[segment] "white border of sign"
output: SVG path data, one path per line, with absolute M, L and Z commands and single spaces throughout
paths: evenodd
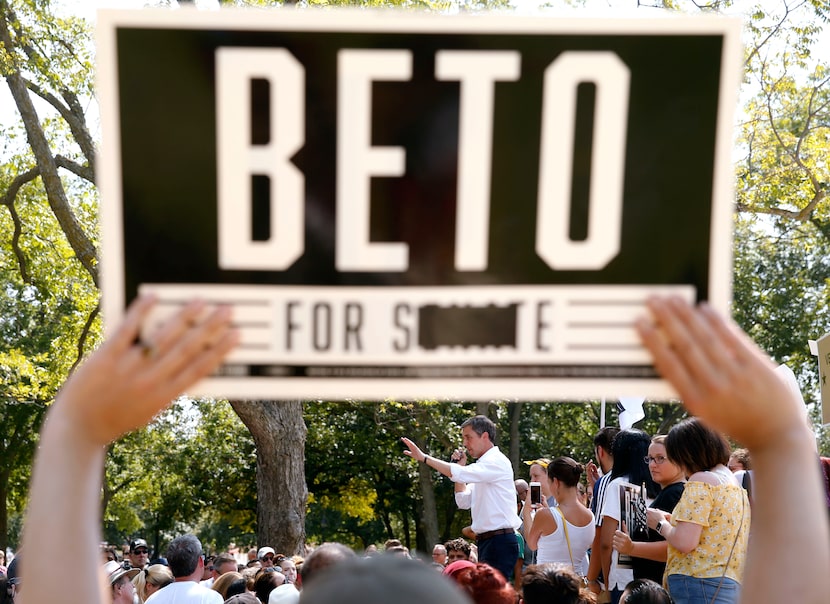
M 340 10 L 335 11 L 281 9 L 204 11 L 187 9 L 177 10 L 100 11 L 97 20 L 98 65 L 97 86 L 101 107 L 103 139 L 99 162 L 102 233 L 102 281 L 106 294 L 102 302 L 106 333 L 110 333 L 124 315 L 122 260 L 125 252 L 122 231 L 121 169 L 115 32 L 118 27 L 139 27 L 193 29 L 297 30 L 422 33 L 609 34 L 648 35 L 716 33 L 724 36 L 714 169 L 710 261 L 709 303 L 722 314 L 730 313 L 732 264 L 732 223 L 734 184 L 731 166 L 733 120 L 741 74 L 741 20 L 721 17 L 616 18 L 612 19 L 508 16 L 504 15 L 442 16 L 393 11 Z M 433 380 L 372 377 L 367 379 L 327 377 L 315 391 L 315 398 L 342 398 L 345 391 L 351 399 L 420 398 L 455 398 L 463 400 L 486 400 L 499 399 L 540 400 L 540 392 L 549 392 L 557 398 L 583 399 L 592 396 L 646 396 L 663 400 L 677 396 L 668 384 L 660 380 L 648 379 L 597 380 L 589 378 L 475 379 L 473 383 L 460 379 Z M 297 379 L 223 377 L 207 379 L 194 388 L 191 394 L 214 395 L 231 392 L 235 398 L 307 398 L 308 385 Z M 690 299 L 694 293 L 681 289 L 672 291 Z

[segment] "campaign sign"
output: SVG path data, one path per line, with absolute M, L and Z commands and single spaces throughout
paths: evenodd
M 101 165 L 104 312 L 108 327 L 118 322 L 131 298 L 152 291 L 161 299 L 147 331 L 192 297 L 233 306 L 242 344 L 218 373 L 199 386 L 198 393 L 251 398 L 427 398 L 553 400 L 630 395 L 667 398 L 673 392 L 658 378 L 632 327 L 651 294 L 674 294 L 728 311 L 731 267 L 731 124 L 742 64 L 737 21 L 718 19 L 602 20 L 496 16 L 444 17 L 391 12 L 293 10 L 200 12 L 177 11 L 102 12 L 99 16 L 99 86 L 104 132 Z

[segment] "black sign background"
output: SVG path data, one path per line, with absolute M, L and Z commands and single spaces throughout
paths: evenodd
M 210 283 L 360 285 L 590 284 L 694 284 L 701 300 L 708 296 L 711 210 L 722 35 L 500 35 L 229 31 L 120 27 L 117 32 L 125 265 L 125 300 L 133 299 L 140 283 Z M 286 47 L 306 68 L 306 144 L 294 159 L 306 182 L 306 254 L 287 271 L 222 271 L 217 262 L 215 51 L 220 47 Z M 552 271 L 534 251 L 543 70 L 565 50 L 611 50 L 631 69 L 621 253 L 601 271 Z M 377 178 L 372 183 L 372 241 L 404 241 L 410 248 L 410 269 L 402 273 L 338 273 L 334 267 L 336 143 L 336 57 L 342 48 L 410 49 L 413 53 L 413 79 L 407 82 L 377 82 L 373 89 L 373 145 L 405 147 L 406 175 L 401 178 Z M 453 268 L 459 97 L 460 83 L 436 81 L 434 71 L 435 52 L 444 49 L 509 49 L 521 52 L 521 80 L 496 84 L 489 266 L 487 272 L 458 272 Z M 572 238 L 585 238 L 587 185 L 593 100 L 592 86 L 581 86 L 575 154 Z

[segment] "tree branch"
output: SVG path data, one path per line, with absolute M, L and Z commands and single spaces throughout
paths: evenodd
M 95 155 L 95 147 L 91 136 L 86 126 L 83 110 L 75 94 L 62 88 L 61 94 L 66 103 L 31 80 L 22 78 L 27 88 L 39 97 L 54 107 L 67 123 L 76 141 L 90 166 L 94 167 Z
M 88 166 L 83 166 L 72 160 L 61 155 L 57 155 L 55 158 L 55 162 L 57 166 L 65 169 L 94 184 L 94 172 L 92 168 Z
M 16 176 L 12 181 L 6 192 L 0 200 L 0 203 L 8 207 L 14 226 L 14 231 L 12 237 L 12 247 L 20 269 L 21 277 L 24 283 L 31 284 L 31 276 L 29 275 L 27 262 L 24 254 L 18 243 L 22 234 L 22 223 L 15 207 L 15 202 L 17 194 L 23 185 L 34 180 L 39 175 L 39 171 L 36 167 L 25 172 Z
M 85 323 L 77 344 L 77 356 L 68 373 L 71 375 L 83 359 L 85 350 L 85 344 L 90 332 L 93 323 L 100 311 L 100 301 L 90 314 Z
M 794 219 L 802 222 L 808 220 L 814 210 L 826 195 L 814 173 L 803 161 L 800 155 L 801 142 L 809 131 L 809 126 L 812 115 L 808 114 L 807 121 L 803 130 L 800 134 L 796 149 L 792 150 L 785 143 L 776 125 L 772 105 L 772 95 L 776 85 L 773 85 L 767 95 L 767 114 L 771 130 L 780 147 L 804 173 L 810 181 L 814 191 L 813 197 L 805 207 L 796 212 L 775 208 L 769 208 L 776 211 L 768 211 L 763 213 L 774 214 Z
M 39 121 L 23 77 L 15 66 L 4 75 L 24 123 L 29 143 L 35 156 L 50 206 L 78 259 L 98 286 L 97 250 L 77 220 L 69 203 L 47 140 Z M 8 14 L 4 12 L 0 17 L 0 41 L 8 50 L 14 46 L 6 20 Z

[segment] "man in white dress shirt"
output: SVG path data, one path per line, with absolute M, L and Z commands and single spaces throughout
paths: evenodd
M 453 462 L 449 463 L 425 454 L 409 438 L 401 438 L 408 450 L 403 452 L 417 461 L 422 462 L 452 479 L 455 484 L 455 500 L 460 509 L 471 509 L 472 519 L 472 529 L 475 533 L 478 550 L 478 561 L 486 563 L 500 571 L 506 578 L 510 577 L 518 557 L 518 544 L 515 532 L 522 520 L 516 515 L 516 495 L 512 465 L 509 460 L 495 445 L 496 426 L 490 419 L 481 414 L 467 420 L 461 425 L 462 441 L 465 450 L 458 450 L 452 455 Z M 466 464 L 467 455 L 476 458 L 476 463 L 470 465 Z
M 174 539 L 167 548 L 166 557 L 175 582 L 159 590 L 153 594 L 146 600 L 146 604 L 223 604 L 224 600 L 218 592 L 200 585 L 198 581 L 202 578 L 204 571 L 204 560 L 202 546 L 198 538 L 191 534 L 186 534 Z

